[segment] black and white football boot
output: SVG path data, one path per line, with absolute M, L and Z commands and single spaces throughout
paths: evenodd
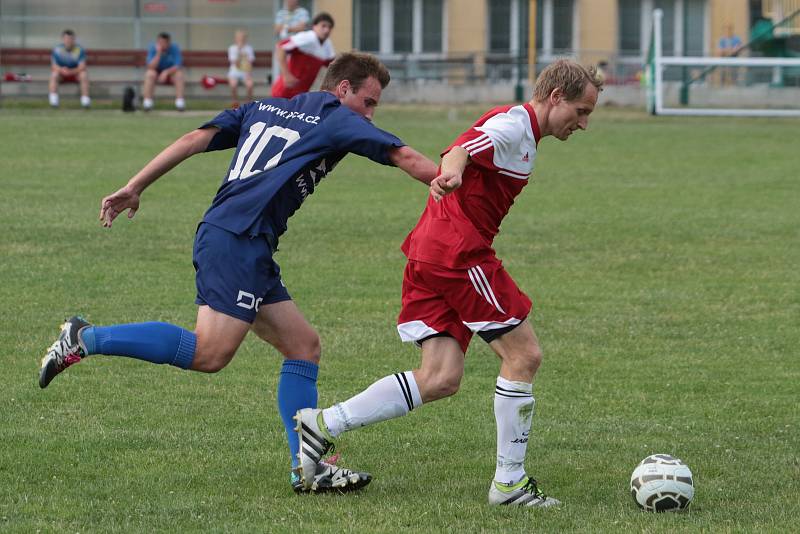
M 39 379 L 40 388 L 46 388 L 53 378 L 68 367 L 81 361 L 86 355 L 85 351 L 79 342 L 78 333 L 81 329 L 92 325 L 79 316 L 74 316 L 66 320 L 57 339 L 50 347 L 42 360 Z
M 560 501 L 554 498 L 546 496 L 537 486 L 536 480 L 527 476 L 518 483 L 510 486 L 493 481 L 490 488 L 488 497 L 490 505 L 505 505 L 516 506 L 539 507 L 543 508 L 560 505 Z
M 298 433 L 300 445 L 298 456 L 299 464 L 297 470 L 300 480 L 300 484 L 305 491 L 314 492 L 322 492 L 335 491 L 343 493 L 359 489 L 369 484 L 372 478 L 369 473 L 357 472 L 338 466 L 331 462 L 322 460 L 323 455 L 334 449 L 333 439 L 322 420 L 322 410 L 313 408 L 306 408 L 298 411 L 294 417 L 297 424 L 294 430 Z
M 342 494 L 361 489 L 370 483 L 372 478 L 369 473 L 357 472 L 335 465 L 336 457 L 320 461 L 317 465 L 310 490 L 305 488 L 298 468 L 292 471 L 292 486 L 295 493 L 338 493 Z

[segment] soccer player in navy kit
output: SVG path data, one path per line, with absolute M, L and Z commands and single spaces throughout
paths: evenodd
M 441 195 L 461 182 L 439 183 L 435 164 L 392 135 L 372 125 L 371 119 L 384 87 L 390 82 L 387 69 L 369 54 L 342 54 L 330 67 L 320 92 L 305 93 L 292 99 L 264 99 L 225 112 L 174 142 L 151 161 L 120 190 L 102 200 L 100 217 L 107 228 L 125 209 L 133 217 L 144 189 L 186 158 L 201 152 L 236 148 L 222 184 L 198 228 L 194 244 L 198 313 L 195 331 L 160 322 L 95 327 L 78 316 L 66 320 L 59 337 L 42 360 L 40 387 L 45 388 L 58 373 L 89 355 L 98 354 L 123 356 L 205 372 L 217 372 L 226 366 L 250 329 L 285 356 L 278 387 L 278 406 L 286 428 L 293 465 L 299 448 L 291 417 L 301 408 L 316 407 L 317 397 L 316 381 L 321 350 L 319 337 L 291 299 L 272 256 L 289 219 L 321 181 L 346 154 L 351 152 L 385 165 L 396 165 Z M 311 487 L 304 489 L 294 469 L 291 477 L 295 491 L 347 491 L 365 486 L 372 477 L 323 462 Z

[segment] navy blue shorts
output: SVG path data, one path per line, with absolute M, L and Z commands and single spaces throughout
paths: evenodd
M 272 257 L 273 249 L 265 235 L 254 236 L 238 235 L 207 223 L 200 223 L 195 237 L 193 253 L 193 262 L 196 272 L 197 304 L 210 306 L 214 310 L 250 323 L 254 322 L 259 306 L 269 304 L 292 299 L 281 280 L 279 267 Z

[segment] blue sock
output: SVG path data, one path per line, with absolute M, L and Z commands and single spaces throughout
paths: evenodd
M 317 387 L 316 383 L 318 372 L 318 365 L 304 360 L 284 360 L 280 375 L 277 394 L 279 411 L 285 427 L 291 456 L 292 467 L 297 467 L 298 463 L 297 456 L 299 449 L 299 442 L 297 434 L 294 430 L 295 424 L 293 417 L 297 411 L 303 408 L 317 408 Z
M 98 354 L 124 356 L 160 364 L 168 364 L 185 369 L 190 368 L 194 358 L 196 342 L 196 335 L 192 332 L 171 324 L 159 322 L 149 322 L 101 327 L 91 326 L 81 330 L 79 335 L 88 355 Z

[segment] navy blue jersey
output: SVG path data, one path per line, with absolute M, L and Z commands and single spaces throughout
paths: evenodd
M 291 99 L 272 98 L 253 102 L 234 110 L 226 110 L 200 128 L 213 126 L 221 128 L 209 144 L 207 151 L 236 148 L 231 164 L 215 197 L 203 220 L 233 233 L 255 235 L 266 233 L 276 238 L 285 231 L 288 218 L 297 210 L 308 195 L 312 194 L 322 178 L 350 151 L 382 164 L 390 166 L 389 149 L 405 145 L 399 138 L 376 127 L 363 117 L 344 106 L 333 94 L 326 92 L 312 92 L 299 95 Z

